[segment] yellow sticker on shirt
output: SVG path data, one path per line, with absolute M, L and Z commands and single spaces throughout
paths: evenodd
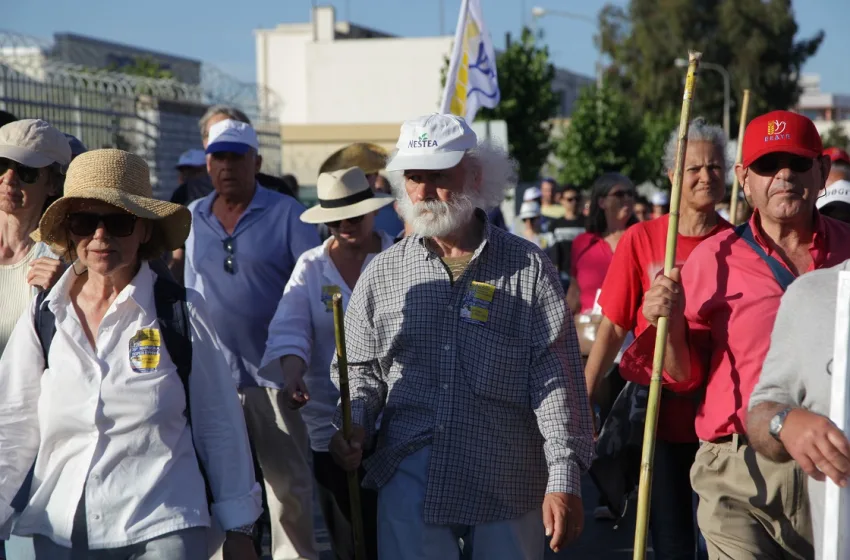
M 325 304 L 326 312 L 333 312 L 333 298 L 335 294 L 341 293 L 340 287 L 336 285 L 327 285 L 323 286 L 322 285 L 321 300 Z
M 155 371 L 159 364 L 160 360 L 161 335 L 159 329 L 153 328 L 145 328 L 137 331 L 136 335 L 131 338 L 129 352 L 131 367 L 135 373 L 149 373 Z
M 493 300 L 495 291 L 495 286 L 489 284 L 473 281 L 463 300 L 460 315 L 462 320 L 474 324 L 485 324 L 489 319 L 489 314 L 490 306 Z

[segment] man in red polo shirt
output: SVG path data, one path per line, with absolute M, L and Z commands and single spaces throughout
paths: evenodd
M 704 394 L 695 423 L 697 435 L 702 442 L 691 471 L 691 484 L 699 496 L 698 523 L 707 542 L 710 558 L 756 559 L 773 558 L 813 558 L 814 552 L 804 473 L 792 463 L 778 464 L 759 456 L 747 443 L 745 428 L 747 406 L 769 346 L 772 327 L 784 288 L 797 276 L 811 270 L 833 266 L 850 257 L 850 226 L 819 215 L 814 206 L 831 166 L 813 123 L 803 115 L 779 110 L 753 119 L 745 131 L 742 163 L 736 166 L 737 177 L 756 211 L 746 225 L 715 235 L 697 246 L 680 272 L 675 268 L 670 278 L 660 276 L 645 296 L 643 314 L 653 326 L 662 315 L 670 318 L 664 373 L 665 389 L 686 394 L 702 387 Z M 648 328 L 622 357 L 621 368 L 650 371 L 656 329 Z

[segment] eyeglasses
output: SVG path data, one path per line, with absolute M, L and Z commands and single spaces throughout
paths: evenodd
M 354 225 L 361 223 L 365 217 L 365 215 L 360 215 L 362 216 L 357 216 L 352 218 L 348 218 L 344 220 L 328 222 L 325 224 L 330 228 L 335 229 L 339 228 L 343 221 L 346 221 Z
M 13 169 L 18 177 L 23 183 L 30 184 L 34 184 L 38 179 L 40 172 L 40 168 L 37 168 L 26 166 L 12 160 L 5 158 L 0 158 L 0 175 L 5 174 L 9 169 Z
M 621 191 L 609 192 L 607 196 L 612 196 L 622 200 L 627 197 L 635 198 L 635 192 L 630 190 L 623 190 Z
M 754 161 L 750 166 L 757 174 L 765 176 L 769 175 L 773 175 L 781 169 L 788 168 L 795 173 L 804 173 L 810 170 L 814 164 L 814 159 L 786 153 L 779 152 L 775 152 L 763 156 Z
M 92 235 L 96 232 L 101 222 L 108 235 L 114 237 L 127 237 L 133 233 L 137 217 L 128 213 L 99 214 L 84 212 L 69 213 L 67 217 L 69 231 L 73 234 L 82 237 L 87 237 Z
M 227 255 L 224 261 L 224 270 L 229 274 L 235 274 L 236 270 L 235 255 L 235 241 L 233 237 L 229 237 L 223 240 L 223 247 Z

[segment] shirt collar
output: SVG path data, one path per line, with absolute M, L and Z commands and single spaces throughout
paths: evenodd
M 322 259 L 324 262 L 324 272 L 325 276 L 331 276 L 331 269 L 336 270 L 329 255 L 329 249 L 330 245 L 333 241 L 334 237 L 332 235 L 322 243 Z M 380 253 L 394 245 L 394 239 L 382 230 L 374 230 L 379 236 L 381 243 Z M 371 260 L 377 254 L 372 254 L 371 258 L 367 257 L 367 262 L 370 262 Z
M 811 251 L 820 253 L 826 246 L 827 240 L 827 229 L 825 221 L 821 216 L 818 210 L 814 208 L 813 213 L 813 230 L 814 232 L 812 242 Z M 759 209 L 755 209 L 750 219 L 749 223 L 755 239 L 766 251 L 770 255 L 772 251 L 762 231 L 760 224 L 761 221 Z
M 125 301 L 132 300 L 139 308 L 148 309 L 153 303 L 153 280 L 154 274 L 147 261 L 142 261 L 138 272 L 128 285 L 118 295 L 111 306 L 117 306 Z M 70 292 L 78 276 L 74 269 L 80 264 L 75 263 L 65 271 L 60 279 L 51 290 L 48 300 L 48 309 L 59 319 L 65 316 L 68 310 L 73 308 L 70 304 Z
M 492 227 L 488 216 L 486 212 L 479 208 L 476 208 L 474 212 L 474 217 L 484 224 L 484 234 L 481 242 L 471 258 L 470 262 L 478 258 L 479 256 L 490 241 L 492 233 Z M 436 258 L 436 254 L 431 250 L 428 247 L 425 243 L 426 238 L 418 234 L 413 234 L 414 240 L 426 251 L 429 258 Z
M 244 212 L 246 215 L 254 211 L 261 210 L 266 208 L 271 205 L 271 191 L 267 190 L 257 182 L 255 184 L 255 192 L 249 205 Z M 204 215 L 208 217 L 212 215 L 212 206 L 218 195 L 215 190 L 205 197 L 204 203 L 199 205 L 199 209 Z

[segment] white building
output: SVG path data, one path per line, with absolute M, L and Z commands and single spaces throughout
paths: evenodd
M 850 95 L 829 93 L 820 91 L 820 75 L 814 74 L 812 75 L 802 75 L 800 82 L 802 92 L 797 105 L 797 111 L 811 119 L 822 135 L 835 124 L 842 126 L 845 132 L 850 136 Z
M 400 125 L 405 119 L 438 110 L 441 94 L 441 72 L 451 51 L 453 36 L 402 38 L 335 19 L 334 7 L 322 6 L 314 9 L 311 23 L 282 24 L 273 29 L 255 30 L 258 83 L 276 94 L 282 104 L 279 111 L 281 127 L 283 170 L 296 175 L 302 184 L 313 185 L 321 163 L 333 152 L 351 142 L 372 142 L 391 149 L 397 139 Z M 554 87 L 561 92 L 563 117 L 570 113 L 580 86 L 593 81 L 589 78 L 559 69 Z

